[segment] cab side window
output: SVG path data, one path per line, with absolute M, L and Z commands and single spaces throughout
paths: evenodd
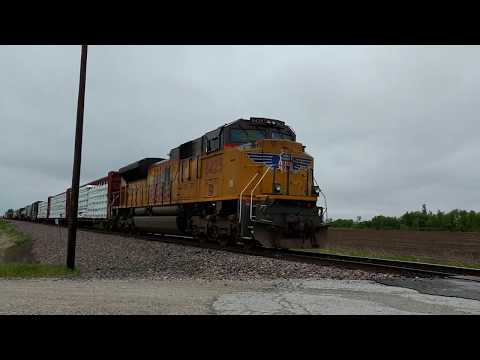
M 217 137 L 207 140 L 207 146 L 206 150 L 207 154 L 209 152 L 218 151 L 220 146 L 220 142 L 218 137 Z

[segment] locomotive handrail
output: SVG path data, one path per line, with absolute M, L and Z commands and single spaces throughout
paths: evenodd
M 319 189 L 319 191 L 322 195 L 324 199 L 325 205 L 325 213 L 324 211 L 325 217 L 325 222 L 326 224 L 328 220 L 327 205 L 327 200 L 326 196 L 318 184 L 318 183 L 312 173 L 312 177 L 316 185 Z
M 251 179 L 241 192 L 240 194 L 239 207 L 239 223 L 241 223 L 242 211 L 242 198 L 243 194 L 253 181 L 259 174 L 258 171 Z
M 253 194 L 256 189 L 258 186 L 262 181 L 268 172 L 271 168 L 269 167 L 267 167 L 267 169 L 255 186 L 252 191 L 251 193 L 250 206 L 250 220 L 252 220 L 253 214 Z
M 113 206 L 113 205 L 117 199 L 120 200 L 120 191 L 115 191 L 117 192 L 112 192 L 111 195 L 112 195 L 111 197 L 111 201 L 110 205 Z

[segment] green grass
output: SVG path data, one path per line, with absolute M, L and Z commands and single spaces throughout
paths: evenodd
M 45 277 L 74 276 L 79 274 L 78 268 L 72 271 L 64 266 L 33 263 L 27 261 L 25 262 L 8 262 L 4 263 L 0 262 L 0 278 L 34 278 Z M 15 253 L 28 252 L 31 244 L 31 238 L 28 236 L 18 231 L 15 226 L 5 221 L 0 219 L 0 235 L 5 236 L 12 241 L 13 245 L 5 251 L 11 254 Z M 21 261 L 25 261 L 23 257 L 20 257 Z
M 13 241 L 15 245 L 19 246 L 23 246 L 27 244 L 32 240 L 29 236 L 18 231 L 15 226 L 9 223 L 4 220 L 0 219 L 0 234 L 4 235 Z
M 463 261 L 453 260 L 441 260 L 429 257 L 421 256 L 398 256 L 381 253 L 362 250 L 346 249 L 334 248 L 332 249 L 313 249 L 305 250 L 303 251 L 316 252 L 330 254 L 351 256 L 366 257 L 390 260 L 417 262 L 435 264 L 449 266 L 463 267 L 467 268 L 480 269 L 480 264 L 476 263 L 471 263 Z
M 73 271 L 63 266 L 58 266 L 41 264 L 21 263 L 9 263 L 1 264 L 0 262 L 0 278 L 29 278 L 48 277 L 69 276 L 73 276 L 78 275 L 79 271 L 77 269 L 73 270 Z

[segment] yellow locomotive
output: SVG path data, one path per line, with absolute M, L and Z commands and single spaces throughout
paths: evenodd
M 324 221 L 324 209 L 316 204 L 321 191 L 313 177 L 313 158 L 305 152 L 305 147 L 297 142 L 295 132 L 282 121 L 262 118 L 250 118 L 249 120 L 241 119 L 224 125 L 170 151 L 169 159 L 146 158 L 119 169 L 121 180 L 118 206 L 112 207 L 112 219 L 114 227 L 135 231 L 191 235 L 202 241 L 216 241 L 223 245 L 240 242 L 249 247 L 256 245 L 272 248 L 302 248 L 317 247 L 325 233 L 327 226 Z

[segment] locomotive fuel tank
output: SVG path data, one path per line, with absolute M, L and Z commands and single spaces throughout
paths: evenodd
M 180 216 L 169 215 L 171 216 L 134 216 L 133 219 L 135 227 L 141 231 L 175 235 L 184 234 L 185 224 L 184 219 Z
M 134 210 L 134 215 L 133 220 L 135 227 L 142 231 L 171 234 L 180 234 L 184 233 L 186 225 L 184 219 L 181 215 L 181 208 L 178 206 L 169 206 L 161 207 L 157 206 L 152 208 L 148 212 L 146 208 L 138 208 Z

